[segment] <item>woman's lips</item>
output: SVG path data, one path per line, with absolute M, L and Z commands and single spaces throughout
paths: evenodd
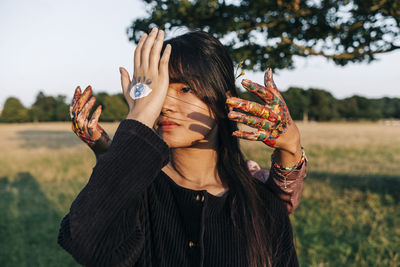
M 161 121 L 159 124 L 161 128 L 163 131 L 167 131 L 179 126 L 180 125 L 172 121 Z

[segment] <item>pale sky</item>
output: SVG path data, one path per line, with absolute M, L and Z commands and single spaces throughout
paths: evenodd
M 126 29 L 134 19 L 145 15 L 145 4 L 138 0 L 116 0 L 112 1 L 92 0 L 0 0 L 0 107 L 2 107 L 7 97 L 12 96 L 19 98 L 26 107 L 32 105 L 38 92 L 42 90 L 47 95 L 55 96 L 59 94 L 66 95 L 69 102 L 77 85 L 84 87 L 90 84 L 95 92 L 104 91 L 113 94 L 121 92 L 119 67 L 123 66 L 132 72 L 132 64 L 134 44 L 128 41 Z M 400 50 L 381 56 L 379 61 L 368 64 L 352 64 L 345 67 L 338 67 L 322 58 L 296 59 L 296 70 L 281 70 L 275 76 L 275 81 L 280 90 L 285 90 L 290 86 L 321 88 L 331 92 L 335 97 L 342 98 L 357 94 L 369 97 L 380 97 L 385 96 L 400 97 L 399 74 Z M 244 77 L 262 83 L 264 74 L 247 72 Z

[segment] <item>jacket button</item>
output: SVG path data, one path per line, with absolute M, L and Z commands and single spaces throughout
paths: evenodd
M 193 241 L 189 241 L 189 247 L 192 248 L 196 245 L 195 244 Z

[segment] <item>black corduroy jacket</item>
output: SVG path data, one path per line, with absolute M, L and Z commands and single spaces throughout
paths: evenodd
M 227 266 L 231 267 L 248 265 L 241 226 L 234 226 L 230 216 L 231 195 L 229 191 L 219 197 L 210 194 L 204 190 L 192 190 L 179 186 L 160 169 L 168 163 L 169 151 L 168 146 L 151 129 L 137 121 L 125 120 L 120 123 L 109 149 L 98 161 L 87 184 L 79 194 L 72 204 L 69 212 L 62 221 L 58 239 L 58 243 L 66 250 L 81 264 L 87 266 Z M 292 229 L 284 203 L 261 182 L 260 191 L 266 208 L 275 219 L 266 221 L 266 226 L 269 233 L 270 244 L 264 244 L 272 247 L 273 253 L 277 255 L 275 265 L 280 266 L 298 266 L 297 258 L 293 243 Z

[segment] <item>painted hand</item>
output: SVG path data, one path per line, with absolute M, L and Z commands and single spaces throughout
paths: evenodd
M 72 121 L 72 129 L 77 136 L 84 142 L 92 148 L 100 142 L 109 144 L 110 138 L 104 130 L 98 123 L 98 121 L 102 111 L 102 107 L 100 104 L 97 108 L 89 121 L 88 118 L 90 112 L 96 101 L 96 99 L 93 95 L 90 99 L 92 93 L 92 89 L 90 85 L 81 94 L 81 88 L 78 86 L 75 91 L 71 106 L 70 107 L 70 114 Z
M 258 130 L 251 132 L 238 130 L 233 133 L 234 136 L 245 139 L 250 140 L 262 141 L 269 146 L 276 147 L 277 139 L 286 132 L 288 128 L 292 123 L 288 108 L 283 98 L 279 92 L 273 80 L 272 69 L 267 69 L 264 78 L 264 86 L 262 86 L 249 80 L 244 79 L 242 82 L 243 87 L 250 92 L 254 93 L 266 102 L 264 105 L 234 97 L 228 98 L 226 102 L 230 108 L 234 108 L 254 115 L 256 116 L 247 115 L 237 111 L 230 111 L 228 115 L 229 119 L 242 123 L 243 123 Z
M 135 50 L 134 57 L 134 71 L 132 81 L 128 72 L 125 68 L 120 68 L 121 76 L 121 83 L 124 95 L 129 107 L 128 119 L 134 119 L 139 121 L 152 128 L 161 111 L 167 92 L 169 83 L 168 64 L 171 51 L 171 45 L 166 46 L 162 55 L 160 55 L 163 46 L 164 38 L 164 32 L 155 28 L 148 34 L 143 34 Z

